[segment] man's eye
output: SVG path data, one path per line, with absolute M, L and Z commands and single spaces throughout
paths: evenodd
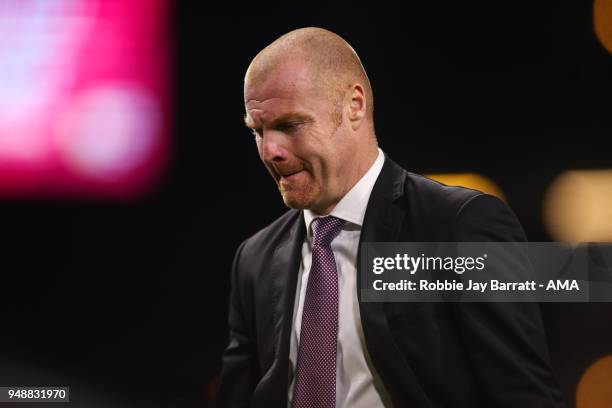
M 285 123 L 281 123 L 276 126 L 277 130 L 286 132 L 295 130 L 296 129 L 301 125 L 301 122 L 287 122 Z
M 255 129 L 252 129 L 252 134 L 256 137 L 261 137 L 262 133 L 262 130 L 259 128 Z

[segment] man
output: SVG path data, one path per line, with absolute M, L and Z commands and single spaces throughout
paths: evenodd
M 511 304 L 481 303 L 362 303 L 358 291 L 358 250 L 360 242 L 411 241 L 525 241 L 524 233 L 512 212 L 500 200 L 473 190 L 445 186 L 402 169 L 379 150 L 374 129 L 372 92 L 367 75 L 355 51 L 338 35 L 319 28 L 304 28 L 280 37 L 256 56 L 247 70 L 244 87 L 245 121 L 254 134 L 260 158 L 276 182 L 289 211 L 240 245 L 233 263 L 229 322 L 231 339 L 224 354 L 218 402 L 221 407 L 380 407 L 560 407 L 559 392 L 552 375 L 538 305 L 530 303 Z

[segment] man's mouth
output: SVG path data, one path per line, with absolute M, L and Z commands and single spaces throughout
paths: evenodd
M 293 179 L 298 175 L 304 171 L 304 169 L 302 169 L 292 172 L 290 172 L 283 174 L 280 175 L 280 179 L 283 180 L 291 181 Z

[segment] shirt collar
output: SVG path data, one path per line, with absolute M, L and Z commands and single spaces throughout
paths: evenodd
M 338 203 L 334 208 L 329 215 L 339 218 L 356 225 L 362 227 L 364 217 L 371 192 L 384 164 L 385 158 L 383 151 L 378 147 L 378 155 L 375 161 L 366 173 Z M 321 216 L 307 209 L 303 212 L 309 240 L 311 234 L 311 230 L 310 226 L 312 221 Z

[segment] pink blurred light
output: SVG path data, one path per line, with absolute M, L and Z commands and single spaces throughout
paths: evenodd
M 154 186 L 166 162 L 169 142 L 169 111 L 170 105 L 168 4 L 167 0 L 52 0 L 18 0 L 0 2 L 0 196 L 86 196 L 128 198 L 136 196 Z

